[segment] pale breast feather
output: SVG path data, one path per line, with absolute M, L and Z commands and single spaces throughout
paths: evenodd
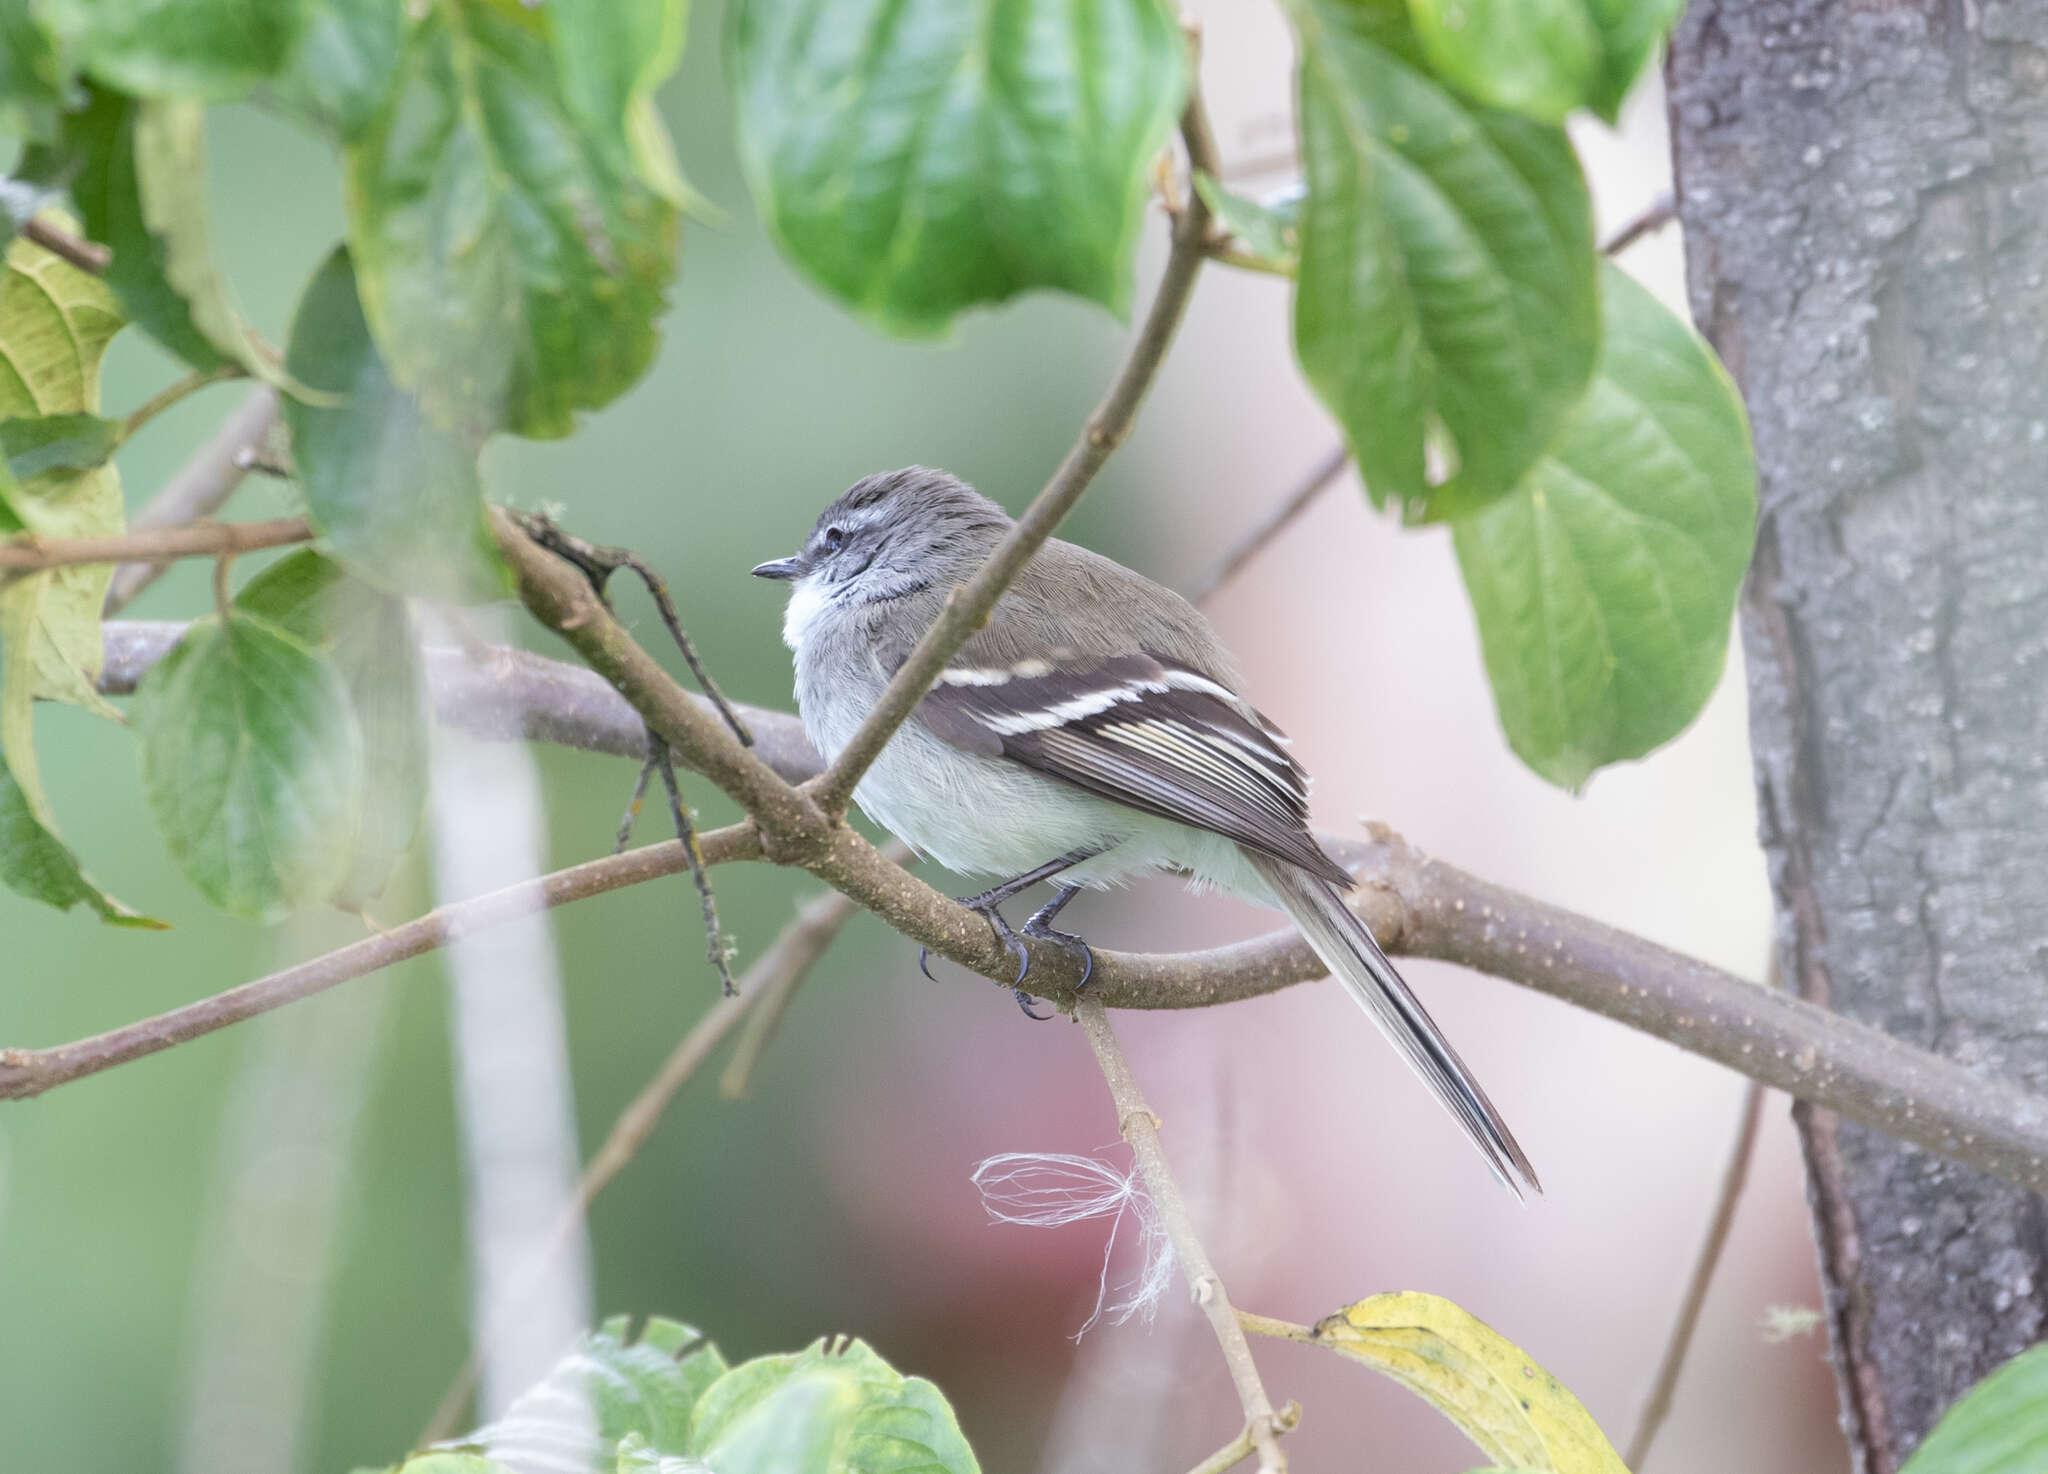
M 1307 777 L 1284 749 L 1285 738 L 1236 693 L 1197 672 L 1143 653 L 1081 663 L 1055 653 L 1005 666 L 958 666 L 945 670 L 918 708 L 919 717 L 938 737 L 968 751 L 1003 757 L 1134 808 L 1219 834 L 1348 886 L 1351 878 L 1322 853 L 1307 829 Z

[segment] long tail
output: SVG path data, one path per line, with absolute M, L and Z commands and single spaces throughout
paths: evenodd
M 1483 1090 L 1379 947 L 1364 923 L 1347 907 L 1332 883 L 1291 864 L 1247 850 L 1243 850 L 1310 944 L 1472 1138 L 1501 1182 L 1521 1198 L 1523 1187 L 1542 1192 L 1533 1167 Z

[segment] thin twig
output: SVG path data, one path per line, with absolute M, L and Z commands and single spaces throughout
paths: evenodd
M 1221 1474 L 1234 1467 L 1255 1452 L 1252 1423 L 1248 1420 L 1246 1426 L 1234 1440 L 1190 1470 L 1188 1474 Z M 1274 1426 L 1281 1432 L 1291 1431 L 1298 1425 L 1301 1411 L 1298 1403 L 1291 1400 L 1274 1414 Z
M 1148 1108 L 1099 1001 L 1090 996 L 1077 1006 L 1076 1015 L 1094 1052 L 1117 1108 L 1120 1132 L 1133 1151 L 1148 1192 L 1195 1298 L 1217 1337 L 1245 1415 L 1251 1442 L 1260 1454 L 1260 1474 L 1285 1474 L 1287 1462 L 1278 1440 L 1283 1428 L 1264 1388 L 1246 1338 L 1223 1285 L 1194 1230 L 1186 1205 L 1164 1154 L 1156 1118 Z
M 721 692 L 684 629 L 665 582 L 646 561 L 630 549 L 602 546 L 568 533 L 545 515 L 513 512 L 508 515 L 535 543 L 581 568 L 601 599 L 609 600 L 607 586 L 610 576 L 621 568 L 630 569 L 645 585 L 672 639 L 683 656 L 699 686 L 743 746 L 752 744 L 753 739 L 748 727 Z
M 481 1364 L 475 1348 L 486 1340 L 493 1326 L 517 1311 L 574 1237 L 596 1197 L 634 1157 L 656 1129 L 669 1104 L 729 1032 L 753 1008 L 763 990 L 754 985 L 752 969 L 737 995 L 721 997 L 686 1033 L 646 1085 L 622 1111 L 579 1178 L 573 1197 L 555 1224 L 547 1244 L 471 1337 L 472 1349 L 442 1395 L 414 1447 L 422 1448 L 455 1435 L 462 1413 L 476 1390 Z
M 1339 441 L 1297 485 L 1295 489 L 1254 528 L 1193 582 L 1187 597 L 1197 604 L 1204 603 L 1300 516 L 1324 491 L 1333 486 L 1351 459 L 1348 445 Z
M 730 970 L 730 958 L 707 868 L 698 849 L 697 832 L 675 771 L 672 755 L 666 743 L 656 739 L 651 744 L 651 761 L 662 779 L 676 836 L 688 861 L 689 873 L 697 893 L 706 938 L 707 956 L 719 978 L 723 997 L 735 997 L 736 989 Z
M 21 536 L 0 543 L 0 572 L 36 571 L 69 565 L 171 560 L 192 557 L 216 557 L 224 553 L 238 553 L 311 541 L 315 534 L 303 517 L 243 523 L 200 523 L 108 537 L 58 540 Z
M 1611 257 L 1619 255 L 1644 236 L 1659 230 L 1677 219 L 1675 196 L 1666 192 L 1637 215 L 1618 228 L 1600 248 L 1602 254 Z
M 637 820 L 653 775 L 658 764 L 650 743 L 650 754 L 640 766 L 632 792 L 615 837 L 614 854 L 624 853 L 631 841 L 633 829 Z
M 268 385 L 257 385 L 223 423 L 221 427 L 129 522 L 130 533 L 140 533 L 199 521 L 214 514 L 241 481 L 246 469 L 240 458 L 245 450 L 262 442 L 278 416 L 277 391 Z M 108 619 L 130 603 L 164 572 L 165 563 L 135 562 L 117 567 L 102 611 Z
M 573 1198 L 554 1228 L 548 1247 L 523 1274 L 519 1284 L 491 1314 L 492 1321 L 515 1311 L 530 1285 L 535 1284 L 569 1243 L 599 1194 L 623 1170 L 653 1134 L 670 1103 L 729 1032 L 751 1013 L 755 1021 L 780 998 L 784 1001 L 836 937 L 853 905 L 834 891 L 807 904 L 743 976 L 734 995 L 724 997 L 700 1018 L 619 1116 L 580 1177 Z M 474 1348 L 440 1400 L 415 1446 L 420 1448 L 453 1435 L 462 1411 L 474 1393 L 480 1364 Z M 489 1327 L 479 1327 L 472 1346 L 486 1335 Z M 753 1038 L 752 1027 L 739 1048 Z M 720 1086 L 727 1098 L 736 1093 Z
M 1752 1080 L 1745 1089 L 1736 1138 L 1726 1165 L 1709 1224 L 1659 1366 L 1625 1457 L 1627 1468 L 1640 1474 L 1650 1449 L 1665 1420 L 1713 1278 L 1729 1236 L 1737 1206 L 1745 1186 L 1759 1131 L 1765 1087 Z
M 65 260 L 82 271 L 97 275 L 103 273 L 111 263 L 113 253 L 108 247 L 79 237 L 36 217 L 25 223 L 19 232 L 23 237 Z
M 1112 385 L 1049 482 L 968 582 L 955 588 L 939 614 L 823 778 L 813 785 L 813 799 L 833 819 L 843 814 L 860 779 L 956 652 L 983 623 L 1001 595 L 1081 496 L 1109 456 L 1126 437 L 1178 327 L 1205 256 L 1210 214 L 1198 193 L 1191 190 L 1174 223 L 1172 246 L 1151 307 Z M 1215 145 L 1198 86 L 1191 87 L 1180 130 L 1193 168 L 1216 173 Z
M 440 947 L 455 939 L 538 911 L 675 874 L 687 865 L 680 845 L 671 841 L 571 866 L 544 877 L 439 908 L 423 916 L 308 961 L 173 1010 L 71 1043 L 38 1050 L 0 1049 L 0 1100 L 32 1098 L 51 1088 L 184 1043 Z M 707 865 L 760 857 L 759 837 L 751 825 L 742 823 L 704 834 L 699 846 Z
M 246 377 L 248 371 L 239 364 L 226 364 L 211 370 L 196 371 L 176 381 L 148 400 L 124 419 L 120 438 L 125 442 L 162 413 L 203 389 L 224 381 Z

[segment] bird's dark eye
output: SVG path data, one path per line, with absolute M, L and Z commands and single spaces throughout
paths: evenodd
M 845 540 L 845 532 L 839 527 L 835 526 L 827 529 L 823 539 L 825 547 L 829 550 L 837 550 Z

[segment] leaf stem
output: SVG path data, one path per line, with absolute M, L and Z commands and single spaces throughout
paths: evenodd
M 303 517 L 241 523 L 199 523 L 106 537 L 62 540 L 20 536 L 0 543 L 0 573 L 35 571 L 80 564 L 170 561 L 190 557 L 215 557 L 307 542 L 316 534 Z
M 119 440 L 124 443 L 158 416 L 199 391 L 218 383 L 246 377 L 248 371 L 239 364 L 226 364 L 211 370 L 194 372 L 176 381 L 146 401 L 124 419 Z

